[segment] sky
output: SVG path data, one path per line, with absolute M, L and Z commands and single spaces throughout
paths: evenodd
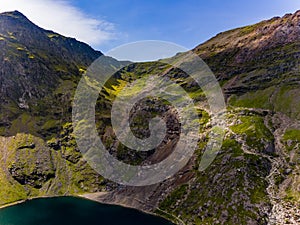
M 132 42 L 144 40 L 157 40 L 171 42 L 182 46 L 188 49 L 192 48 L 214 36 L 220 32 L 239 27 L 252 24 L 276 16 L 282 16 L 287 13 L 292 13 L 300 9 L 300 0 L 204 0 L 111 0 L 107 1 L 101 0 L 0 0 L 0 12 L 18 10 L 24 14 L 32 21 L 43 28 L 55 31 L 66 36 L 74 37 L 78 40 L 83 41 L 89 44 L 94 48 L 104 53 L 120 45 Z

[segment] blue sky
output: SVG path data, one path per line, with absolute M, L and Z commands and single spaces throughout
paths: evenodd
M 180 0 L 154 0 L 150 1 L 128 0 L 113 0 L 109 1 L 93 0 L 86 1 L 76 0 L 73 3 L 89 14 L 102 18 L 114 24 L 120 38 L 103 45 L 104 48 L 109 48 L 123 43 L 147 39 L 161 40 L 174 42 L 188 48 L 192 48 L 220 32 L 233 28 L 254 23 L 275 16 L 281 16 L 289 12 L 294 12 L 300 8 L 300 0 L 253 0 L 249 1 L 243 0 Z
M 22 11 L 34 22 L 43 27 L 57 31 L 67 36 L 72 36 L 78 39 L 89 43 L 95 48 L 105 52 L 110 49 L 122 44 L 135 41 L 146 40 L 155 40 L 170 41 L 190 49 L 210 38 L 222 31 L 242 26 L 252 24 L 276 16 L 282 16 L 287 13 L 293 13 L 300 8 L 300 0 L 253 0 L 249 1 L 241 0 L 180 0 L 154 0 L 150 1 L 142 0 L 111 0 L 107 1 L 99 0 L 29 0 L 25 2 L 24 0 L 11 0 L 0 3 L 0 11 L 7 11 L 7 9 L 16 9 Z

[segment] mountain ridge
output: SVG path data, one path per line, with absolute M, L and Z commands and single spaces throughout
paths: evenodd
M 59 101 L 65 102 L 66 97 L 68 90 L 64 93 L 60 93 L 59 86 L 66 85 L 71 89 L 76 89 L 76 84 L 87 67 L 95 60 L 103 54 L 99 51 L 95 51 L 89 46 L 72 38 L 67 38 L 51 31 L 45 30 L 35 25 L 19 12 L 18 11 L 0 14 L 0 47 L 2 50 L 0 57 L 0 79 L 1 87 L 0 98 L 3 103 L 2 110 L 2 134 L 9 135 L 17 133 L 19 129 L 11 129 L 11 122 L 16 119 L 25 111 L 29 113 L 35 108 L 44 107 L 44 114 L 50 111 L 54 111 L 50 108 L 56 105 L 59 107 Z M 56 93 L 56 96 L 51 97 L 48 100 L 57 98 L 56 103 L 52 102 L 52 106 L 48 106 L 43 103 L 47 101 L 47 97 Z M 68 107 L 61 105 L 60 111 L 65 111 L 72 106 L 69 101 Z M 27 127 L 23 132 L 32 128 Z M 42 123 L 42 121 L 37 121 L 34 123 Z
M 161 161 L 172 150 L 172 146 L 176 141 L 176 132 L 171 132 L 169 145 L 163 145 L 161 149 L 145 154 L 139 154 L 125 147 L 116 139 L 109 118 L 112 103 L 119 91 L 126 84 L 145 75 L 164 76 L 180 84 L 195 100 L 201 126 L 199 146 L 189 163 L 173 177 L 159 184 L 140 188 L 122 186 L 106 180 L 92 170 L 82 157 L 76 143 L 71 122 L 71 102 L 78 82 L 87 67 L 102 53 L 93 50 L 86 45 L 76 41 L 36 27 L 33 28 L 39 35 L 18 25 L 20 14 L 16 12 L 0 15 L 0 48 L 4 50 L 0 56 L 0 96 L 5 102 L 0 108 L 1 117 L 0 132 L 0 157 L 3 161 L 0 171 L 0 204 L 41 196 L 83 195 L 87 193 L 108 192 L 92 198 L 101 202 L 125 205 L 165 217 L 177 224 L 281 224 L 287 221 L 292 224 L 299 223 L 300 180 L 299 171 L 299 157 L 300 127 L 298 119 L 299 111 L 295 105 L 299 99 L 294 99 L 300 88 L 298 83 L 299 61 L 299 37 L 295 34 L 290 45 L 284 34 L 275 38 L 278 42 L 267 50 L 263 47 L 257 52 L 250 52 L 251 57 L 246 61 L 239 55 L 259 39 L 256 30 L 272 29 L 276 26 L 280 30 L 290 23 L 297 23 L 294 27 L 296 34 L 299 30 L 299 12 L 282 18 L 276 18 L 254 25 L 226 32 L 197 47 L 193 51 L 201 56 L 212 69 L 224 90 L 228 104 L 227 129 L 222 148 L 216 159 L 207 171 L 199 172 L 197 167 L 207 144 L 207 136 L 212 126 L 204 94 L 185 73 L 157 62 L 131 64 L 116 73 L 108 82 L 104 91 L 100 93 L 96 108 L 101 112 L 96 112 L 98 133 L 111 154 L 127 163 L 140 163 Z M 167 115 L 174 115 L 169 111 L 164 109 L 159 101 L 148 101 L 146 109 L 133 110 L 131 119 L 139 125 L 136 132 L 142 136 L 148 133 L 148 126 L 140 122 L 165 110 Z M 11 23 L 17 23 L 10 27 L 3 26 L 2 16 Z M 270 41 L 274 44 L 272 37 L 267 35 L 266 42 Z M 244 41 L 244 46 L 238 46 L 239 39 Z M 45 81 L 44 85 L 36 81 Z M 46 71 L 41 76 L 39 71 Z M 147 112 L 150 107 L 154 112 Z M 74 52 L 70 46 L 73 42 Z
M 238 106 L 250 107 L 254 108 L 258 107 L 270 110 L 282 112 L 294 118 L 299 118 L 299 109 L 296 105 L 299 100 L 295 94 L 299 80 L 298 72 L 299 68 L 300 29 L 299 25 L 300 21 L 300 10 L 293 14 L 288 14 L 282 17 L 277 17 L 252 25 L 241 28 L 234 29 L 216 36 L 207 42 L 196 47 L 193 51 L 200 55 L 207 63 L 213 71 L 223 86 L 224 93 L 230 105 L 240 104 Z M 285 102 L 282 96 L 286 94 L 289 100 Z M 256 93 L 260 92 L 264 99 L 261 99 Z M 293 111 L 287 111 L 293 109 Z

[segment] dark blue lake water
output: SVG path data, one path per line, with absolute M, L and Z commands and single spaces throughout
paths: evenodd
M 91 201 L 79 198 L 67 197 L 59 197 L 61 198 L 37 199 L 33 200 L 17 205 L 6 208 L 0 210 L 0 225 L 171 225 L 173 224 L 161 218 L 146 214 L 136 210 L 115 206 L 101 204 Z

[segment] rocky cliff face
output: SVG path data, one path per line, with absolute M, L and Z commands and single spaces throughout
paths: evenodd
M 299 118 L 298 96 L 294 95 L 299 87 L 299 72 L 300 16 L 300 10 L 294 14 L 288 14 L 281 18 L 277 17 L 257 24 L 225 32 L 218 35 L 207 42 L 195 48 L 194 51 L 205 59 L 217 76 L 223 86 L 225 94 L 229 99 L 229 103 L 235 106 L 251 107 L 256 108 L 264 108 L 278 112 L 282 112 L 294 118 Z
M 13 135 L 19 132 L 30 132 L 35 134 L 39 133 L 43 136 L 47 135 L 48 129 L 56 129 L 57 124 L 53 120 L 60 120 L 68 115 L 65 112 L 70 110 L 70 94 L 74 88 L 84 70 L 97 58 L 102 55 L 100 52 L 95 51 L 87 45 L 79 42 L 74 39 L 63 37 L 51 31 L 44 30 L 31 23 L 25 16 L 18 12 L 4 13 L 0 15 L 0 46 L 1 50 L 0 59 L 0 84 L 1 116 L 0 133 L 4 135 Z M 49 116 L 46 120 L 42 118 Z
M 300 140 L 298 99 L 299 85 L 299 76 L 300 12 L 279 17 L 253 25 L 221 33 L 207 42 L 197 47 L 193 51 L 202 57 L 216 75 L 222 86 L 227 100 L 228 107 L 227 130 L 222 149 L 214 163 L 203 173 L 197 172 L 197 166 L 206 142 L 206 134 L 210 127 L 210 121 L 205 112 L 210 111 L 203 105 L 203 97 L 200 92 L 194 93 L 193 84 L 186 80 L 182 81 L 186 76 L 179 71 L 166 69 L 160 72 L 161 76 L 168 76 L 180 83 L 198 100 L 198 107 L 202 110 L 200 115 L 203 128 L 198 151 L 188 165 L 173 178 L 160 184 L 145 188 L 122 188 L 107 195 L 98 198 L 102 201 L 129 205 L 155 212 L 170 219 L 179 224 L 299 224 L 299 218 L 299 138 Z M 151 68 L 148 64 L 143 66 L 148 68 L 147 72 L 151 74 Z M 129 77 L 132 71 L 127 71 L 123 77 Z M 134 74 L 138 74 L 140 69 L 134 68 Z M 169 152 L 167 146 L 164 151 Z
M 54 32 L 41 29 L 29 21 L 24 15 L 16 11 L 0 14 L 0 97 L 1 101 L 0 112 L 1 156 L 2 162 L 0 171 L 1 175 L 0 182 L 1 186 L 0 205 L 31 197 L 53 195 L 62 195 L 80 192 L 103 190 L 103 179 L 84 162 L 80 160 L 81 156 L 77 150 L 70 123 L 71 105 L 71 98 L 82 74 L 89 65 L 103 53 L 95 51 L 89 46 L 74 39 L 64 37 Z
M 102 202 L 123 204 L 161 215 L 179 224 L 299 224 L 300 178 L 299 159 L 300 125 L 298 121 L 300 113 L 298 105 L 299 76 L 300 12 L 223 33 L 192 50 L 203 58 L 215 73 L 223 88 L 228 104 L 227 127 L 225 139 L 221 150 L 213 164 L 205 172 L 199 172 L 198 166 L 207 142 L 207 135 L 211 128 L 211 122 L 204 94 L 183 72 L 157 62 L 133 64 L 119 71 L 106 85 L 106 89 L 100 93 L 96 108 L 100 109 L 96 115 L 98 132 L 110 153 L 120 160 L 130 164 L 155 163 L 167 157 L 175 144 L 178 136 L 175 128 L 167 138 L 171 141 L 156 150 L 141 154 L 127 148 L 116 139 L 111 126 L 110 115 L 111 105 L 119 91 L 126 83 L 145 75 L 166 76 L 180 84 L 195 100 L 200 119 L 201 129 L 199 148 L 186 166 L 173 177 L 159 184 L 146 187 L 124 187 L 105 180 L 90 168 L 82 158 L 75 141 L 71 124 L 71 102 L 78 82 L 88 65 L 102 54 L 84 44 L 37 27 L 18 12 L 0 14 L 0 46 L 1 50 L 0 83 L 0 96 L 4 103 L 0 107 L 1 118 L 0 131 L 0 153 L 2 161 L 0 169 L 0 205 L 35 196 L 74 195 L 104 191 L 109 191 L 106 195 L 92 196 Z M 135 134 L 142 137 L 149 135 L 148 125 L 142 120 L 158 115 L 168 118 L 169 124 L 176 124 L 177 119 L 170 106 L 163 106 L 161 101 L 155 99 L 146 101 L 143 108 L 138 106 L 131 112 L 131 121 L 136 124 Z

